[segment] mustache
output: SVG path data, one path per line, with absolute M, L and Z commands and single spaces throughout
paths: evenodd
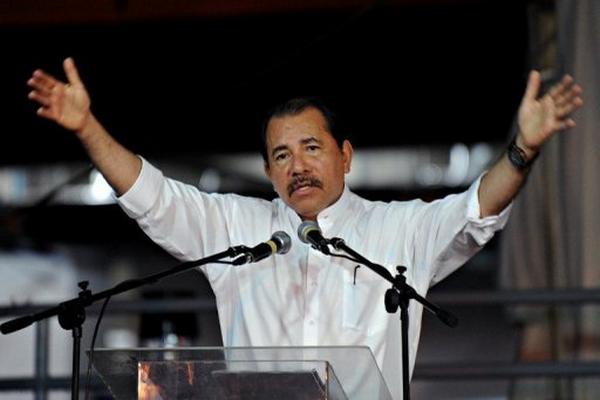
M 289 183 L 287 188 L 288 192 L 288 195 L 290 195 L 296 190 L 301 187 L 306 186 L 322 188 L 323 186 L 321 181 L 315 177 L 311 176 L 298 176 L 293 178 L 293 180 Z

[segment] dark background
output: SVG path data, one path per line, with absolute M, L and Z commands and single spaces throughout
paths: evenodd
M 35 115 L 36 105 L 27 99 L 27 81 L 36 68 L 42 68 L 63 79 L 62 60 L 72 55 L 91 96 L 93 112 L 109 131 L 127 147 L 149 159 L 173 160 L 183 163 L 217 153 L 257 151 L 260 128 L 266 111 L 277 102 L 297 95 L 316 95 L 324 98 L 339 115 L 340 126 L 352 139 L 355 149 L 411 145 L 424 146 L 480 142 L 504 142 L 524 89 L 527 73 L 527 2 L 505 1 L 348 2 L 332 1 L 333 6 L 298 5 L 280 8 L 276 1 L 241 12 L 233 1 L 197 9 L 179 4 L 180 10 L 163 17 L 160 10 L 149 16 L 135 17 L 136 1 L 92 2 L 88 6 L 117 5 L 110 13 L 83 9 L 86 3 L 56 0 L 63 8 L 51 9 L 50 3 L 40 2 L 39 6 L 9 11 L 0 4 L 0 35 L 2 39 L 0 70 L 0 166 L 60 165 L 72 161 L 88 161 L 85 153 L 71 133 Z M 31 246 L 42 249 L 54 242 L 150 243 L 136 226 L 117 206 L 46 205 L 18 210 L 0 206 L 0 247 Z M 358 194 L 377 200 L 398 200 L 418 197 L 429 200 L 448 194 L 448 188 L 429 189 L 425 192 L 377 190 Z M 245 194 L 272 198 L 273 191 Z
M 35 106 L 27 98 L 28 89 L 25 83 L 35 68 L 43 68 L 62 78 L 62 59 L 73 55 L 92 98 L 92 110 L 114 136 L 131 149 L 151 158 L 254 150 L 263 115 L 274 103 L 295 95 L 319 95 L 329 102 L 340 116 L 343 127 L 353 139 L 355 147 L 449 144 L 457 142 L 504 141 L 524 88 L 527 71 L 527 47 L 526 2 L 466 1 L 416 4 L 380 4 L 323 10 L 273 11 L 261 13 L 180 17 L 176 18 L 57 24 L 0 24 L 2 59 L 0 66 L 0 108 L 2 112 L 0 164 L 21 165 L 86 159 L 77 141 L 63 130 L 35 116 Z

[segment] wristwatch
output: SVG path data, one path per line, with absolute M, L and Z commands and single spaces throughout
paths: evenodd
M 520 171 L 524 171 L 528 169 L 536 159 L 538 156 L 540 152 L 536 153 L 534 157 L 528 160 L 525 151 L 519 147 L 516 143 L 516 138 L 513 138 L 508 147 L 507 152 L 508 159 L 515 168 Z

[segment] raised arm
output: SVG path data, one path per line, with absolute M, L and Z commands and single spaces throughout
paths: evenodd
M 509 150 L 516 162 L 511 162 L 508 153 L 503 155 L 500 159 L 482 179 L 479 191 L 481 217 L 497 214 L 503 210 L 517 194 L 524 183 L 529 170 L 529 165 L 537 155 L 544 143 L 557 132 L 564 131 L 575 126 L 575 122 L 570 116 L 572 112 L 583 105 L 581 86 L 575 84 L 572 77 L 565 75 L 559 83 L 555 85 L 542 97 L 538 97 L 541 83 L 538 71 L 531 71 L 529 78 L 527 88 L 518 112 L 518 122 L 519 130 L 511 150 Z M 519 168 L 519 163 L 525 167 Z
M 43 117 L 54 121 L 65 128 L 74 132 L 81 142 L 95 166 L 102 174 L 118 195 L 123 195 L 133 184 L 141 171 L 141 161 L 138 157 L 118 143 L 102 126 L 96 119 L 90 109 L 90 98 L 71 58 L 67 58 L 63 64 L 68 83 L 63 82 L 40 70 L 36 70 L 27 83 L 33 89 L 29 94 L 29 98 L 37 102 L 41 107 L 37 110 L 37 114 Z

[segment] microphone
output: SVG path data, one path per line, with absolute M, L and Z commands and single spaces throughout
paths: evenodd
M 316 249 L 329 256 L 330 252 L 328 245 L 330 241 L 322 236 L 321 230 L 316 222 L 307 220 L 301 223 L 298 229 L 298 235 L 301 241 L 305 243 L 310 244 Z
M 285 254 L 291 249 L 291 239 L 289 235 L 282 231 L 276 231 L 268 241 L 259 244 L 251 248 L 244 248 L 241 256 L 232 261 L 232 265 L 239 265 L 257 262 L 274 254 Z

